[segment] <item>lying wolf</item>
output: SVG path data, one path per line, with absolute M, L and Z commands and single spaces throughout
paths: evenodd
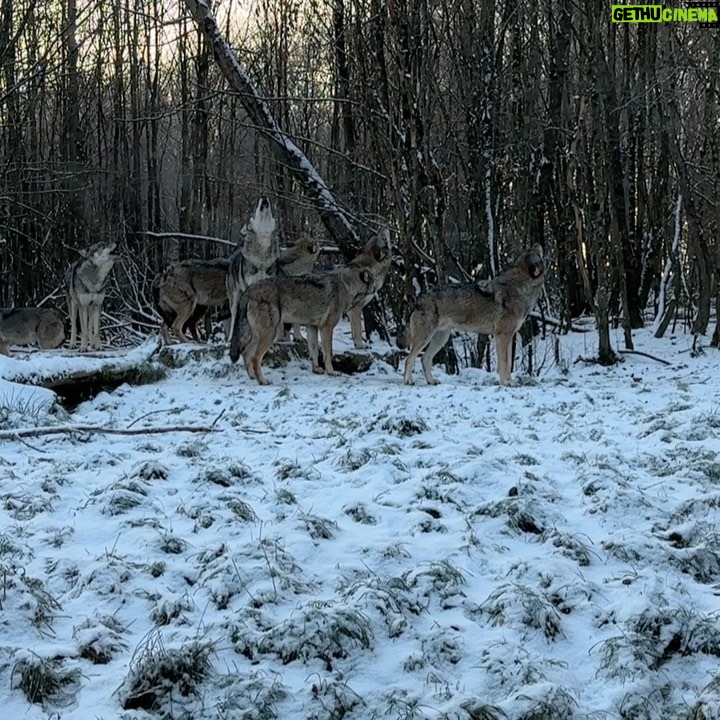
M 9 349 L 11 345 L 37 345 L 42 349 L 53 349 L 59 347 L 65 341 L 65 331 L 62 320 L 55 311 L 48 309 L 29 307 L 24 308 L 0 309 L 0 354 L 10 356 Z
M 448 285 L 436 287 L 419 296 L 405 331 L 404 339 L 399 341 L 411 348 L 405 363 L 404 380 L 405 384 L 414 384 L 413 363 L 424 348 L 421 364 L 428 385 L 439 383 L 431 374 L 432 359 L 446 343 L 455 328 L 494 336 L 497 350 L 499 379 L 502 385 L 512 385 L 513 339 L 537 301 L 545 281 L 545 266 L 542 247 L 537 243 L 522 254 L 511 267 L 493 279 L 478 284 Z
M 242 353 L 248 375 L 260 384 L 268 384 L 262 373 L 261 364 L 265 353 L 282 332 L 284 323 L 306 325 L 309 350 L 313 372 L 324 372 L 319 364 L 318 349 L 318 330 L 322 333 L 324 371 L 330 375 L 336 374 L 332 365 L 332 337 L 334 328 L 345 311 L 375 292 L 375 280 L 370 270 L 345 267 L 332 272 L 294 277 L 280 277 L 263 280 L 250 286 L 240 298 L 230 346 L 230 360 L 235 363 Z

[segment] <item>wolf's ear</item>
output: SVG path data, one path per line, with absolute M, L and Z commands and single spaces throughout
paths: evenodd
M 544 257 L 544 252 L 542 246 L 538 243 L 536 243 L 532 246 L 531 251 L 536 253 L 541 256 L 539 257 Z
M 88 254 L 88 249 L 86 248 L 82 248 L 84 249 L 79 249 L 79 253 L 83 258 L 87 258 Z
M 360 271 L 360 278 L 365 284 L 370 285 L 372 281 L 372 276 L 369 270 L 365 269 L 364 269 Z

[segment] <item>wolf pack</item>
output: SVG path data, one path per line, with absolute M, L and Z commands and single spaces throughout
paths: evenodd
M 268 197 L 261 197 L 241 232 L 239 241 L 230 256 L 211 259 L 188 259 L 172 263 L 152 281 L 153 300 L 162 322 L 160 330 L 164 343 L 172 343 L 171 332 L 182 342 L 201 342 L 197 326 L 211 309 L 225 309 L 224 330 L 233 364 L 242 356 L 248 377 L 260 384 L 269 384 L 262 371 L 263 358 L 274 343 L 282 339 L 302 340 L 303 325 L 313 372 L 334 375 L 332 351 L 333 331 L 343 315 L 348 318 L 355 348 L 368 348 L 362 330 L 362 310 L 379 293 L 390 271 L 393 251 L 389 229 L 373 236 L 352 261 L 321 271 L 314 268 L 321 248 L 315 239 L 305 235 L 284 249 L 280 246 L 277 220 Z M 494 336 L 500 384 L 511 385 L 515 336 L 536 303 L 544 287 L 546 268 L 542 246 L 534 244 L 494 278 L 478 282 L 438 285 L 418 295 L 407 324 L 397 335 L 397 347 L 408 349 L 404 371 L 404 384 L 414 385 L 413 366 L 420 354 L 423 373 L 428 384 L 438 384 L 431 371 L 433 359 L 456 329 Z M 80 253 L 81 257 L 67 267 L 64 276 L 67 307 L 70 320 L 70 349 L 79 345 L 80 352 L 101 349 L 100 321 L 109 278 L 117 258 L 114 242 L 98 242 Z M 42 350 L 60 347 L 66 340 L 64 323 L 58 312 L 43 307 L 0 309 L 0 354 L 9 355 L 11 345 L 37 344 Z

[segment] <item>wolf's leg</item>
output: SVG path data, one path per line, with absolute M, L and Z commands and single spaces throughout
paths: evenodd
M 415 361 L 420 353 L 430 340 L 434 331 L 434 327 L 429 328 L 425 327 L 427 323 L 427 318 L 425 314 L 416 310 L 411 315 L 406 327 L 406 341 L 410 350 L 405 362 L 404 379 L 404 383 L 410 385 L 414 384 L 413 367 Z
M 502 334 L 496 334 L 495 337 L 497 358 L 498 360 L 498 371 L 500 384 L 506 386 L 514 384 L 511 377 L 512 355 L 512 335 Z
M 350 321 L 352 336 L 354 344 L 357 349 L 367 349 L 368 345 L 364 339 L 362 333 L 362 307 L 357 307 L 347 312 Z
M 87 350 L 89 342 L 89 315 L 90 305 L 83 303 L 79 303 L 79 313 L 80 335 L 80 352 Z
M 184 333 L 183 329 L 187 321 L 191 316 L 194 310 L 194 304 L 191 303 L 178 308 L 177 311 L 176 317 L 173 323 L 172 328 L 175 334 L 182 342 L 187 343 L 191 342 Z
M 67 295 L 67 302 L 69 315 L 70 317 L 71 329 L 70 348 L 72 349 L 76 346 L 77 340 L 77 314 L 78 310 L 77 305 L 71 298 L 70 295 Z
M 275 333 L 267 333 L 257 341 L 252 363 L 255 378 L 259 384 L 264 385 L 270 384 L 270 382 L 264 378 L 262 371 L 262 361 L 264 356 L 274 341 Z
M 101 315 L 102 301 L 98 302 L 95 302 L 90 306 L 91 310 L 90 314 L 91 326 L 91 344 L 94 349 L 101 349 L 102 346 L 100 334 L 100 319 Z
M 324 360 L 325 372 L 329 375 L 337 375 L 338 373 L 334 369 L 332 363 L 332 345 L 334 324 L 330 325 L 327 325 L 322 328 L 322 339 Z
M 312 365 L 312 371 L 315 373 L 322 373 L 324 369 L 319 366 L 318 330 L 318 326 L 307 326 L 306 329 L 309 355 Z
M 437 353 L 447 342 L 451 333 L 451 328 L 436 331 L 425 348 L 421 362 L 425 378 L 428 384 L 435 385 L 439 384 L 438 380 L 434 378 L 431 371 L 433 358 Z

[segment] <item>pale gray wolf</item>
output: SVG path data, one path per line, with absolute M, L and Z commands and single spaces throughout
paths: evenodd
M 11 345 L 37 345 L 42 349 L 53 349 L 59 347 L 65 341 L 65 330 L 62 320 L 56 312 L 50 309 L 30 307 L 22 308 L 0 308 L 0 354 L 10 356 L 9 349 Z
M 241 238 L 236 249 L 230 257 L 230 265 L 226 277 L 227 295 L 231 311 L 230 328 L 230 341 L 234 331 L 236 314 L 240 297 L 247 288 L 260 280 L 277 275 L 280 249 L 276 222 L 269 199 L 265 197 L 261 197 L 252 216 L 241 231 Z
M 206 260 L 198 259 L 190 259 L 172 264 L 161 274 L 155 277 L 152 288 L 156 307 L 163 320 L 161 331 L 164 342 L 169 345 L 171 341 L 169 331 L 170 327 L 181 342 L 190 342 L 184 331 L 189 329 L 194 339 L 200 343 L 196 325 L 210 307 L 221 307 L 227 304 L 226 276 L 230 265 L 230 258 L 215 258 Z
M 107 279 L 117 258 L 112 253 L 116 247 L 115 242 L 97 242 L 85 251 L 81 251 L 82 258 L 69 265 L 65 273 L 67 301 L 71 325 L 70 347 L 75 348 L 77 337 L 77 327 L 76 322 L 79 317 L 80 331 L 80 351 L 90 348 L 99 349 L 101 345 L 100 332 L 100 317 L 102 305 L 105 297 Z
M 304 232 L 298 240 L 281 251 L 277 264 L 277 275 L 287 277 L 305 275 L 312 272 L 320 250 L 320 243 Z M 301 326 L 296 324 L 292 328 L 294 341 L 302 340 Z M 289 333 L 285 332 L 283 340 L 289 340 Z
M 453 329 L 476 332 L 494 336 L 496 345 L 500 385 L 512 385 L 513 339 L 537 301 L 545 281 L 545 266 L 542 247 L 536 243 L 531 249 L 523 252 L 511 267 L 494 278 L 477 284 L 446 285 L 433 288 L 418 297 L 404 334 L 404 338 L 398 338 L 398 344 L 404 344 L 411 349 L 405 363 L 404 380 L 405 384 L 414 384 L 413 362 L 424 349 L 421 363 L 427 384 L 439 384 L 431 372 L 432 361 L 437 352 L 445 345 Z
M 366 296 L 375 293 L 375 280 L 370 270 L 347 267 L 330 272 L 293 277 L 279 277 L 263 280 L 250 286 L 240 298 L 237 314 L 237 322 L 230 344 L 230 359 L 235 363 L 242 353 L 248 375 L 260 384 L 268 384 L 262 373 L 261 364 L 265 353 L 282 332 L 284 323 L 298 324 L 307 326 L 308 344 L 313 372 L 323 372 L 318 359 L 318 331 L 322 332 L 322 346 L 325 372 L 330 375 L 336 374 L 332 365 L 332 337 L 334 328 L 344 313 Z
M 350 321 L 353 340 L 355 347 L 359 349 L 364 349 L 368 346 L 362 335 L 362 309 L 374 298 L 385 282 L 392 260 L 392 250 L 389 230 L 386 229 L 381 233 L 371 238 L 366 244 L 360 254 L 351 261 L 347 266 L 357 269 L 368 269 L 374 277 L 374 289 L 372 293 L 368 294 L 350 308 L 347 315 Z

